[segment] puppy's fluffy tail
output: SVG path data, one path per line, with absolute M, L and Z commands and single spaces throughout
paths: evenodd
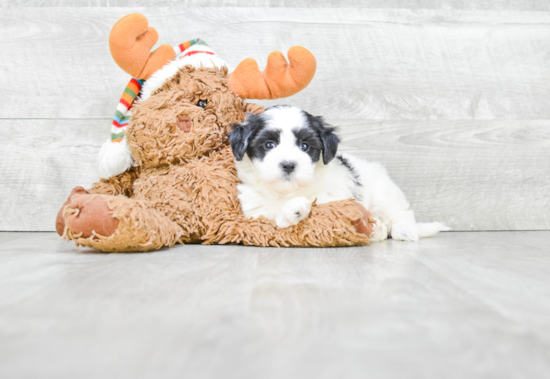
M 416 223 L 419 237 L 422 238 L 432 237 L 436 235 L 438 232 L 443 231 L 447 231 L 451 229 L 451 228 L 441 223 L 437 222 L 434 222 L 430 223 Z

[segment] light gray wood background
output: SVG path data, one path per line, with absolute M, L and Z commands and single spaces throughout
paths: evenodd
M 550 368 L 550 296 L 548 243 L 550 232 L 489 232 L 481 233 L 443 233 L 415 244 L 390 240 L 361 247 L 330 249 L 277 249 L 236 246 L 181 246 L 149 254 L 102 254 L 59 241 L 53 233 L 0 233 L 0 375 L 2 379 L 39 378 L 48 379 L 83 378 L 298 379 L 376 379 L 547 379 Z
M 161 43 L 175 44 L 196 37 L 202 38 L 233 66 L 246 57 L 256 58 L 262 67 L 270 51 L 286 51 L 291 45 L 304 45 L 318 57 L 318 72 L 312 84 L 299 95 L 266 104 L 286 103 L 300 106 L 340 127 L 343 138 L 341 149 L 384 164 L 408 197 L 420 221 L 440 220 L 459 230 L 550 230 L 550 3 L 546 1 L 452 1 L 306 1 L 184 1 L 180 7 L 171 7 L 176 1 L 0 1 L 0 93 L 0 230 L 42 231 L 54 230 L 54 216 L 73 186 L 90 186 L 97 178 L 95 162 L 100 145 L 109 135 L 110 121 L 117 102 L 129 78 L 111 59 L 108 47 L 108 34 L 113 24 L 127 13 L 142 12 L 159 31 Z

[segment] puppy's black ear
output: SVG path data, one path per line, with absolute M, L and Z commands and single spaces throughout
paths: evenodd
M 323 146 L 322 152 L 323 162 L 325 165 L 334 159 L 337 153 L 338 145 L 340 141 L 338 137 L 334 133 L 336 130 L 336 128 L 331 126 L 325 122 L 323 118 L 319 116 L 313 116 L 307 113 L 306 113 L 311 126 L 317 133 L 322 142 Z
M 248 139 L 246 136 L 246 122 L 242 124 L 236 124 L 232 126 L 232 130 L 229 134 L 229 140 L 234 157 L 237 161 L 241 161 L 245 153 L 248 146 Z
M 250 142 L 256 134 L 258 129 L 263 126 L 263 118 L 258 115 L 251 114 L 253 115 L 248 116 L 244 122 L 240 124 L 236 124 L 232 126 L 232 130 L 229 134 L 229 140 L 232 150 L 234 156 L 237 161 L 241 161 L 248 148 Z
M 340 141 L 338 137 L 333 133 L 337 129 L 332 127 L 330 128 L 325 128 L 325 132 L 322 132 L 321 137 L 323 144 L 323 162 L 325 165 L 334 159 L 337 153 L 338 145 Z

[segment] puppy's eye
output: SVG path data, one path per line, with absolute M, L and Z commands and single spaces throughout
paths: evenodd
M 199 100 L 197 104 L 197 106 L 202 107 L 204 110 L 207 104 L 207 100 Z
M 309 150 L 309 145 L 306 143 L 301 143 L 300 148 L 301 150 L 305 152 Z
M 265 149 L 270 150 L 276 147 L 276 144 L 274 142 L 270 141 L 269 141 L 264 144 Z

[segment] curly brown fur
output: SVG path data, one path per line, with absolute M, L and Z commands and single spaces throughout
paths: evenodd
M 87 191 L 100 197 L 107 203 L 109 211 L 101 213 L 120 220 L 115 232 L 108 237 L 102 236 L 92 229 L 90 238 L 82 238 L 82 232 L 65 227 L 64 237 L 82 245 L 104 251 L 145 251 L 184 242 L 212 244 L 240 243 L 261 246 L 344 246 L 368 243 L 368 236 L 357 232 L 354 224 L 365 217 L 351 200 L 314 206 L 309 218 L 300 224 L 284 229 L 277 228 L 274 222 L 264 218 L 248 219 L 243 216 L 237 194 L 238 177 L 226 134 L 232 124 L 243 121 L 247 112 L 258 113 L 263 111 L 263 106 L 247 103 L 230 92 L 226 85 L 227 69 L 196 68 L 185 66 L 147 100 L 134 106 L 130 124 L 126 132 L 128 144 L 138 166 L 118 176 L 102 180 Z M 88 212 L 84 205 L 77 209 L 67 206 L 62 210 L 65 217 L 77 212 Z M 205 109 L 197 105 L 199 100 L 208 101 Z M 178 126 L 178 120 L 183 119 L 185 128 Z
M 232 124 L 244 120 L 246 103 L 240 98 L 234 96 L 222 82 L 227 74 L 227 70 L 210 68 L 196 69 L 186 65 L 150 98 L 134 107 L 131 122 L 132 126 L 125 132 L 129 147 L 138 165 L 142 167 L 157 167 L 173 164 L 185 163 L 196 157 L 208 156 L 210 152 L 228 144 L 226 133 Z M 181 117 L 188 117 L 192 122 L 192 130 L 186 133 L 176 126 Z M 205 109 L 197 105 L 200 99 L 208 101 Z
M 132 197 L 133 193 L 133 182 L 139 177 L 141 169 L 138 167 L 133 167 L 125 172 L 114 177 L 99 180 L 101 181 L 96 183 L 86 191 L 91 194 L 122 195 L 128 197 Z
M 352 223 L 361 218 L 362 214 L 351 201 L 328 204 L 314 207 L 310 218 L 303 223 L 286 229 L 278 229 L 273 221 L 265 219 L 247 219 L 242 215 L 237 188 L 239 181 L 230 147 L 227 147 L 203 159 L 195 159 L 184 165 L 145 170 L 140 178 L 134 183 L 135 199 L 147 201 L 151 206 L 179 225 L 183 231 L 183 242 L 194 242 L 198 235 L 207 244 L 242 243 L 250 245 L 267 246 L 342 246 L 369 242 L 365 235 L 356 232 Z

